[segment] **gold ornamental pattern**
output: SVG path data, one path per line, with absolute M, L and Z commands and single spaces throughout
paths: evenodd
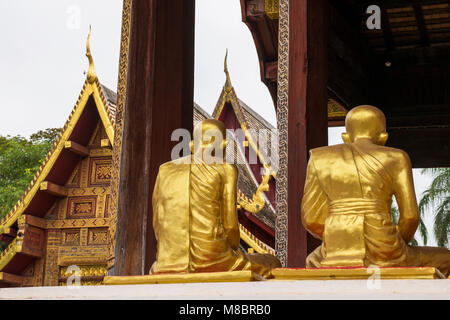
M 289 83 L 289 0 L 280 0 L 279 35 L 278 85 L 277 118 L 277 123 L 279 134 L 279 168 L 277 173 L 276 194 L 277 214 L 275 230 L 275 249 L 278 257 L 284 267 L 287 267 L 287 242 L 288 232 L 287 228 L 288 222 L 288 115 L 289 107 L 288 103 Z

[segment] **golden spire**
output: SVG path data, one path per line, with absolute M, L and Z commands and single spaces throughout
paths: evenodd
M 91 26 L 90 27 L 89 32 L 87 40 L 86 49 L 86 56 L 88 57 L 89 61 L 89 68 L 87 74 L 87 79 L 89 83 L 92 83 L 96 81 L 97 80 L 97 76 L 95 68 L 93 59 L 91 53 L 90 46 Z
M 226 53 L 224 65 L 224 71 L 226 75 L 226 79 L 225 90 L 227 93 L 231 92 L 232 88 L 231 80 L 230 77 L 227 64 L 228 50 L 227 48 Z

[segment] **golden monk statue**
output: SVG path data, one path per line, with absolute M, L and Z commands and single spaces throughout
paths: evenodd
M 410 158 L 404 151 L 384 146 L 388 138 L 385 116 L 378 108 L 370 106 L 359 106 L 349 111 L 345 123 L 347 132 L 342 135 L 345 144 L 319 148 L 311 150 L 301 214 L 304 227 L 316 237 L 322 240 L 322 245 L 307 257 L 307 268 L 376 265 L 382 267 L 394 266 L 405 267 L 417 267 L 426 266 L 435 267 L 448 277 L 450 266 L 450 251 L 444 248 L 422 247 L 413 247 L 408 245 L 415 233 L 419 222 L 419 211 L 415 195 Z M 391 217 L 392 195 L 395 195 L 400 214 L 398 225 L 394 224 Z
M 264 276 L 269 276 L 271 268 L 280 266 L 280 262 L 273 255 L 247 254 L 239 248 L 240 234 L 236 209 L 237 184 L 238 172 L 236 166 L 225 162 L 226 138 L 226 129 L 223 123 L 217 120 L 203 120 L 194 129 L 194 139 L 191 143 L 192 155 L 162 164 L 159 170 L 153 194 L 153 224 L 157 241 L 157 260 L 151 268 L 150 274 L 172 273 L 214 272 L 250 270 Z

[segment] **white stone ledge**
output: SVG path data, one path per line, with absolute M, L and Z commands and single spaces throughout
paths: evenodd
M 69 289 L 65 287 L 4 288 L 0 290 L 0 299 L 92 299 L 109 300 L 113 299 L 154 300 L 254 300 L 313 300 L 336 299 L 343 300 L 350 299 L 363 300 L 372 299 L 376 300 L 439 299 L 450 300 L 450 280 L 380 280 L 378 289 L 370 289 L 378 284 L 364 280 L 307 280 L 305 281 L 273 281 L 234 283 L 202 283 L 180 284 L 134 285 L 112 286 L 82 287 Z

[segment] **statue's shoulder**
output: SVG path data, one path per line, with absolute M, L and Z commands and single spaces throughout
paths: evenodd
M 344 144 L 339 144 L 337 145 L 327 146 L 315 148 L 310 150 L 310 154 L 311 158 L 318 159 L 322 158 L 326 155 L 335 154 L 339 154 L 344 149 L 348 147 Z
M 389 160 L 392 161 L 394 166 L 398 166 L 398 170 L 406 166 L 411 166 L 411 161 L 409 156 L 408 153 L 401 149 L 394 148 L 390 147 L 386 147 L 384 146 L 381 151 L 388 155 L 387 159 L 391 159 Z
M 191 160 L 191 156 L 187 156 L 181 158 L 166 162 L 161 165 L 160 164 L 159 170 L 169 170 L 173 168 L 177 167 L 181 165 L 185 165 L 190 164 Z

